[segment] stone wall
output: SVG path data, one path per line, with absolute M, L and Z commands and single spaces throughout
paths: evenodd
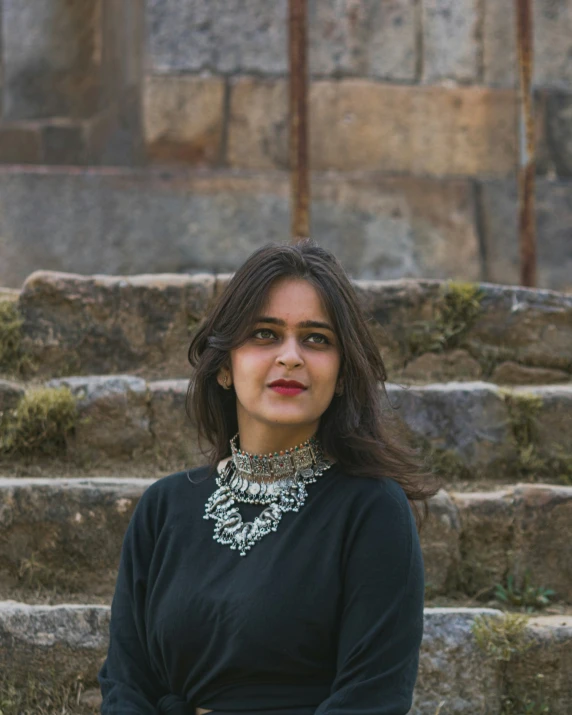
M 65 165 L 48 170 L 4 168 L 0 173 L 0 283 L 16 287 L 36 268 L 89 273 L 234 271 L 252 249 L 269 240 L 289 240 L 287 0 L 88 0 L 79 14 L 67 0 L 38 0 L 33 13 L 17 0 L 4 0 L 2 12 L 2 58 L 4 79 L 0 125 L 0 164 Z M 310 81 L 310 157 L 312 173 L 312 236 L 338 253 L 353 278 L 425 277 L 519 283 L 517 220 L 518 107 L 514 16 L 499 0 L 309 0 Z M 534 3 L 535 52 L 534 83 L 537 153 L 538 287 L 572 291 L 572 83 L 572 0 L 539 0 Z M 78 170 L 76 166 L 105 165 L 102 170 Z M 114 174 L 108 165 L 129 167 Z
M 142 156 L 140 101 L 143 62 L 144 20 L 142 0 L 84 0 L 80 3 L 67 0 L 35 0 L 31 3 L 14 0 L 3 0 L 1 12 L 1 55 L 3 79 L 0 119 L 0 163 L 63 164 L 138 163 Z
M 314 169 L 373 170 L 440 176 L 508 177 L 514 174 L 518 148 L 515 37 L 513 12 L 498 0 L 395 0 L 385 3 L 369 0 L 309 0 L 311 164 Z M 148 59 L 145 92 L 145 131 L 151 158 L 173 160 L 173 146 L 179 147 L 178 160 L 259 169 L 287 166 L 287 0 L 271 3 L 264 0 L 147 0 Z M 571 176 L 572 124 L 564 119 L 572 101 L 572 0 L 540 0 L 535 3 L 535 86 L 541 173 Z

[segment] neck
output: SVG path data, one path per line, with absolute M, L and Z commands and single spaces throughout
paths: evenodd
M 318 424 L 290 429 L 286 427 L 277 430 L 275 428 L 271 430 L 240 430 L 239 424 L 239 435 L 238 444 L 240 449 L 253 455 L 274 455 L 275 453 L 291 449 L 305 442 L 316 433 Z

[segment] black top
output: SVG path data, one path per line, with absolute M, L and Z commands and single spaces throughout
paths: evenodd
M 424 568 L 416 525 L 404 491 L 394 480 L 347 476 L 336 463 L 314 482 L 307 485 L 308 496 L 300 511 L 284 513 L 276 531 L 261 538 L 245 556 L 213 540 L 215 520 L 203 518 L 206 501 L 217 487 L 207 467 L 171 474 L 149 485 L 136 507 L 125 534 L 111 613 L 109 651 L 98 676 L 103 696 L 102 715 L 194 715 L 195 707 L 217 710 L 306 715 L 403 715 L 411 709 L 423 628 Z M 263 510 L 263 505 L 238 504 L 243 520 L 250 521 Z

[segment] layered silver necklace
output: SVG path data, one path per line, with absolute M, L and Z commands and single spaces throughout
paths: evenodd
M 267 455 L 253 455 L 238 449 L 236 443 L 238 434 L 230 440 L 231 458 L 223 468 L 219 469 L 216 481 L 218 488 L 207 501 L 203 519 L 215 519 L 213 539 L 221 544 L 227 544 L 243 556 L 265 535 L 276 530 L 284 512 L 299 511 L 307 497 L 306 485 L 315 481 L 333 464 L 324 458 L 321 446 L 315 435 L 304 443 L 291 449 Z M 236 505 L 237 502 L 268 505 L 253 521 L 244 523 Z

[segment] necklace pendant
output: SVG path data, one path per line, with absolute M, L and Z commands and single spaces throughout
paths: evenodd
M 298 512 L 307 499 L 307 485 L 317 480 L 332 464 L 323 458 L 321 447 L 316 438 L 312 438 L 305 444 L 276 456 L 252 455 L 239 451 L 234 443 L 235 437 L 231 442 L 232 457 L 220 471 L 216 479 L 217 488 L 207 501 L 203 518 L 215 520 L 213 539 L 244 556 L 265 535 L 276 531 L 284 513 L 289 511 Z M 236 502 L 268 505 L 253 521 L 244 523 Z M 260 482 L 256 477 L 263 478 Z

